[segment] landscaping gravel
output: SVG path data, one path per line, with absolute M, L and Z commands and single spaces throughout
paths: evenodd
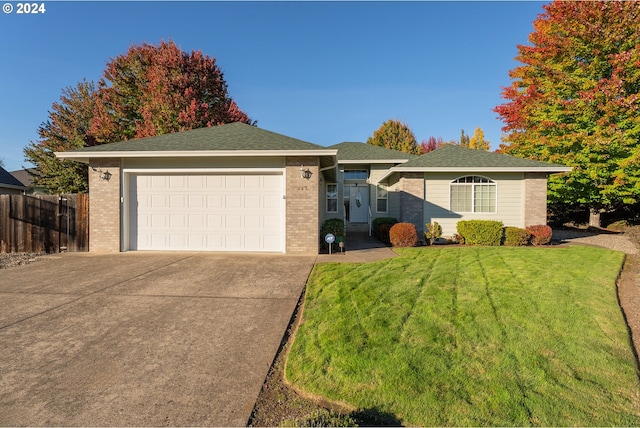
M 0 269 L 4 269 L 23 265 L 27 264 L 32 263 L 38 260 L 43 254 L 39 253 L 0 253 Z
M 587 230 L 565 229 L 558 229 L 553 231 L 553 239 L 565 243 L 573 243 L 598 246 L 617 251 L 620 251 L 630 255 L 635 255 L 640 253 L 637 245 L 628 237 L 623 233 L 618 233 L 606 231 L 596 232 Z

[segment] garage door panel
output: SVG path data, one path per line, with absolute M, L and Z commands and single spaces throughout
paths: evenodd
M 131 213 L 130 218 L 130 249 L 149 250 L 277 251 L 284 252 L 284 180 L 282 174 L 204 175 L 140 175 L 131 175 L 130 182 Z

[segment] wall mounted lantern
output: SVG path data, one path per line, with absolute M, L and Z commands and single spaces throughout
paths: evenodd
M 300 170 L 300 174 L 303 179 L 310 180 L 312 176 L 312 171 L 308 168 L 305 169 L 304 166 L 301 166 Z
M 99 168 L 92 167 L 93 171 L 98 172 L 100 179 L 107 181 L 109 181 L 113 174 L 108 171 L 109 170 L 103 171 Z

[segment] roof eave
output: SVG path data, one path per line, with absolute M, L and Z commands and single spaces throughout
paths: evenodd
M 0 188 L 12 189 L 21 190 L 26 190 L 27 188 L 27 186 L 12 185 L 13 184 L 0 183 Z
M 400 164 L 405 163 L 409 161 L 409 159 L 382 159 L 368 160 L 364 159 L 358 160 L 353 160 L 338 160 L 338 164 Z
M 379 183 L 386 179 L 394 173 L 411 172 L 421 172 L 425 173 L 432 172 L 466 172 L 468 173 L 483 172 L 540 172 L 549 174 L 569 172 L 573 169 L 570 167 L 555 166 L 533 167 L 404 167 L 401 166 L 392 168 L 382 176 L 378 178 L 377 182 Z
M 254 157 L 258 156 L 262 157 L 277 156 L 337 156 L 337 150 L 333 149 L 324 149 L 320 150 L 222 150 L 216 151 L 212 150 L 194 151 L 111 151 L 89 152 L 72 151 L 66 152 L 53 152 L 57 157 L 63 159 L 67 159 L 87 163 L 93 158 L 149 158 L 202 157 Z

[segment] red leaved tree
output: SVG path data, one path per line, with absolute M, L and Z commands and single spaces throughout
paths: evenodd
M 590 225 L 600 226 L 600 213 L 640 201 L 640 1 L 595 1 L 567 2 L 557 1 L 544 6 L 544 11 L 534 22 L 534 31 L 529 37 L 530 45 L 519 45 L 517 59 L 521 64 L 509 72 L 513 83 L 503 90 L 502 97 L 508 101 L 494 109 L 505 123 L 502 151 L 516 156 L 554 162 L 573 167 L 573 171 L 562 177 L 551 177 L 549 183 L 549 201 L 588 206 L 590 210 Z
M 240 110 L 228 93 L 226 83 L 215 59 L 204 55 L 201 51 L 183 52 L 173 41 L 161 43 L 157 46 L 146 44 L 131 47 L 126 54 L 117 56 L 108 63 L 98 84 L 96 108 L 91 130 L 99 144 L 157 135 L 235 122 L 253 124 L 252 120 Z

